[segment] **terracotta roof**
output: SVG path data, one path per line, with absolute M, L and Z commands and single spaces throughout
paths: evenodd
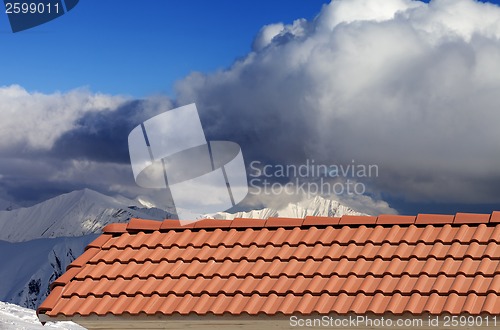
M 51 317 L 62 316 L 164 314 L 232 315 L 338 313 L 363 313 L 460 314 L 500 314 L 500 211 L 490 215 L 458 214 L 454 216 L 431 215 L 405 216 L 384 215 L 377 217 L 345 216 L 341 218 L 307 217 L 303 219 L 271 218 L 267 220 L 244 219 L 226 220 L 203 220 L 184 226 L 173 220 L 158 221 L 133 219 L 127 224 L 114 224 L 106 226 L 103 234 L 88 246 L 85 253 L 68 266 L 67 272 L 52 284 L 52 292 L 37 311 Z

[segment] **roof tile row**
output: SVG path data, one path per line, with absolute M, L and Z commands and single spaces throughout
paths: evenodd
M 266 276 L 273 277 L 285 276 L 296 277 L 301 275 L 305 277 L 338 275 L 343 276 L 355 275 L 361 277 L 365 277 L 369 275 L 378 276 L 391 275 L 395 276 L 410 275 L 416 276 L 421 275 L 437 276 L 441 274 L 473 276 L 477 275 L 492 276 L 500 273 L 500 260 L 493 260 L 486 258 L 479 260 L 468 258 L 457 260 L 450 258 L 439 260 L 432 258 L 421 260 L 414 258 L 403 260 L 396 257 L 390 260 L 376 259 L 374 261 L 363 259 L 352 261 L 345 258 L 340 260 L 333 261 L 329 259 L 318 261 L 311 259 L 300 261 L 294 259 L 287 261 L 282 261 L 278 259 L 271 261 L 258 260 L 254 262 L 243 260 L 236 263 L 229 260 L 218 262 L 211 260 L 207 262 L 202 262 L 195 260 L 188 262 L 181 260 L 174 262 L 163 261 L 156 263 L 149 261 L 142 263 L 131 262 L 127 263 L 116 262 L 112 264 L 101 263 L 97 264 L 90 264 L 83 268 L 73 279 L 82 280 L 88 277 L 98 280 L 102 278 L 115 279 L 119 277 L 130 279 L 137 277 L 144 279 L 150 277 L 163 278 L 167 276 L 178 278 L 185 276 L 192 278 L 200 276 L 208 278 L 216 276 L 228 277 L 233 276 L 243 277 L 250 276 L 261 278 Z
M 228 220 L 206 219 L 198 221 L 187 221 L 165 220 L 162 222 L 152 220 L 136 219 L 132 219 L 129 224 L 112 224 L 105 227 L 104 232 L 111 233 L 117 233 L 147 231 L 156 231 L 194 229 L 225 228 L 277 228 L 317 226 L 321 226 L 326 225 L 330 226 L 381 225 L 392 225 L 396 224 L 407 225 L 411 224 L 422 225 L 465 224 L 490 223 L 500 223 L 500 212 L 494 212 L 491 214 L 482 214 L 460 213 L 453 215 L 429 214 L 420 214 L 416 216 L 387 215 L 373 216 L 363 216 L 345 215 L 339 218 L 333 217 L 327 217 L 307 216 L 303 219 L 295 218 L 284 218 L 252 219 L 236 218 L 233 220 Z
M 75 295 L 69 299 L 60 299 L 51 310 L 50 315 L 103 315 L 110 314 L 119 315 L 124 314 L 137 315 L 143 313 L 147 315 L 163 314 L 168 315 L 176 314 L 185 315 L 193 313 L 200 315 L 213 314 L 217 315 L 228 314 L 238 315 L 243 314 L 255 315 L 260 314 L 274 315 L 279 313 L 289 315 L 294 313 L 309 314 L 316 312 L 322 314 L 333 312 L 340 314 L 354 313 L 359 314 L 370 312 L 377 314 L 392 313 L 396 315 L 406 313 L 419 314 L 427 312 L 431 314 L 440 314 L 444 312 L 452 314 L 468 313 L 473 314 L 487 313 L 494 314 L 498 309 L 498 297 L 494 292 L 482 297 L 475 294 L 461 295 L 454 293 L 447 295 L 440 295 L 436 293 L 429 295 L 424 295 L 417 293 L 409 295 L 402 295 L 398 293 L 387 295 L 380 293 L 373 295 L 368 295 L 361 293 L 353 295 L 344 293 L 336 294 L 324 293 L 318 296 L 307 293 L 301 296 L 290 294 L 280 296 L 273 294 L 266 296 L 255 294 L 248 296 L 241 295 L 229 296 L 222 294 L 215 296 L 204 295 L 198 296 L 187 295 L 183 296 L 169 295 L 164 297 L 157 295 L 146 297 L 140 295 L 130 296 L 122 295 L 118 297 L 105 296 L 101 298 L 91 296 L 83 300 Z
M 268 245 L 262 248 L 256 245 L 227 247 L 223 245 L 216 247 L 211 247 L 207 245 L 200 247 L 189 246 L 181 248 L 177 246 L 169 248 L 161 246 L 150 248 L 143 246 L 137 249 L 129 247 L 121 248 L 113 247 L 101 250 L 88 260 L 91 254 L 84 258 L 87 263 L 96 264 L 101 262 L 109 264 L 119 261 L 123 263 L 134 261 L 138 263 L 149 261 L 157 263 L 163 260 L 173 262 L 178 260 L 189 261 L 197 260 L 203 262 L 210 260 L 221 262 L 225 260 L 230 260 L 235 262 L 243 260 L 252 261 L 262 260 L 269 261 L 276 259 L 284 261 L 294 259 L 302 261 L 309 259 L 320 260 L 324 259 L 339 260 L 345 258 L 352 260 L 363 258 L 367 260 L 383 259 L 388 261 L 396 256 L 400 259 L 407 260 L 411 258 L 424 259 L 432 258 L 441 259 L 452 257 L 457 261 L 465 258 L 480 259 L 487 257 L 491 259 L 500 259 L 500 245 L 494 242 L 480 244 L 475 241 L 469 244 L 456 242 L 443 244 L 444 243 L 427 244 L 422 242 L 412 245 L 404 242 L 398 245 L 386 243 L 380 245 L 371 243 L 360 245 L 353 243 L 342 245 L 335 243 L 331 245 L 323 245 L 318 243 L 312 246 L 304 244 L 293 246 L 286 244 L 279 246 Z
M 213 296 L 223 294 L 230 296 L 241 294 L 245 296 L 256 294 L 267 296 L 273 294 L 281 295 L 292 294 L 299 295 L 309 293 L 316 295 L 331 292 L 353 294 L 363 293 L 369 295 L 373 295 L 377 293 L 389 294 L 398 293 L 405 295 L 416 293 L 427 295 L 437 293 L 441 295 L 455 293 L 462 295 L 472 293 L 483 296 L 492 293 L 500 292 L 500 273 L 490 278 L 481 275 L 473 276 L 458 275 L 454 277 L 443 274 L 436 276 L 429 276 L 425 274 L 420 276 L 403 275 L 399 277 L 390 275 L 375 277 L 371 275 L 360 277 L 353 275 L 342 277 L 335 275 L 328 277 L 316 276 L 307 278 L 303 276 L 294 277 L 281 276 L 277 278 L 266 277 L 262 278 L 256 278 L 252 276 L 241 277 L 231 276 L 227 277 L 215 276 L 211 278 L 198 277 L 194 278 L 182 277 L 176 279 L 168 276 L 161 279 L 153 277 L 142 279 L 135 277 L 129 280 L 121 277 L 111 280 L 104 278 L 97 280 L 91 278 L 71 282 L 61 296 L 65 298 L 70 298 L 75 295 L 82 298 L 92 296 L 98 297 L 127 295 L 131 296 L 140 294 L 144 296 L 151 296 L 155 294 L 162 296 L 173 295 L 181 296 L 189 294 L 196 296 L 207 294 Z
M 389 227 L 378 226 L 368 227 L 363 226 L 355 228 L 346 226 L 338 227 L 329 226 L 324 228 L 311 227 L 307 228 L 296 227 L 287 229 L 283 228 L 271 229 L 266 228 L 256 229 L 248 228 L 243 231 L 232 229 L 208 231 L 204 230 L 194 231 L 188 229 L 180 232 L 172 230 L 165 232 L 155 231 L 151 233 L 140 232 L 133 234 L 126 232 L 117 237 L 113 237 L 103 244 L 102 249 L 131 247 L 136 249 L 142 247 L 154 248 L 160 246 L 167 248 L 175 246 L 182 248 L 190 246 L 197 247 L 207 246 L 214 247 L 224 246 L 229 247 L 237 245 L 246 246 L 255 245 L 259 247 L 264 247 L 269 245 L 278 246 L 286 245 L 293 246 L 304 244 L 311 246 L 317 244 L 330 245 L 335 244 L 346 245 L 351 243 L 362 244 L 370 243 L 378 245 L 385 243 L 396 244 L 404 243 L 411 244 L 416 244 L 420 242 L 431 244 L 439 242 L 446 243 L 460 242 L 466 244 L 473 242 L 484 244 L 491 242 L 500 243 L 500 227 L 483 224 L 475 226 L 464 225 L 458 226 L 445 225 L 441 227 L 429 225 L 422 227 L 411 225 L 407 227 L 396 225 Z
M 52 292 L 37 311 L 49 317 L 98 314 L 190 314 L 246 314 L 339 313 L 405 313 L 420 314 L 424 312 L 460 314 L 500 313 L 500 211 L 491 215 L 463 214 L 442 217 L 437 215 L 360 217 L 345 216 L 340 218 L 310 217 L 303 219 L 236 219 L 232 221 L 205 220 L 183 226 L 176 220 L 157 221 L 134 219 L 128 224 L 107 225 L 104 233 L 87 247 L 86 252 L 68 266 L 67 272 L 52 284 Z

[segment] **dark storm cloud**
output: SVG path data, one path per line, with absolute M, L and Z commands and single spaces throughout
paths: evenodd
M 131 101 L 123 97 L 95 94 L 85 90 L 76 90 L 65 93 L 42 94 L 28 91 L 17 85 L 0 87 L 0 182 L 0 197 L 17 202 L 22 205 L 29 205 L 59 194 L 86 187 L 113 195 L 119 193 L 133 196 L 141 191 L 134 182 L 128 158 L 127 138 L 131 129 L 146 119 L 171 108 L 170 102 L 162 97 Z
M 169 105 L 168 101 L 160 102 L 161 103 L 142 100 L 135 100 L 126 102 L 115 109 L 96 112 L 89 112 L 85 114 L 75 122 L 75 128 L 64 133 L 54 142 L 51 152 L 54 156 L 64 159 L 81 159 L 101 162 L 124 163 L 129 163 L 130 161 L 128 150 L 128 135 L 132 129 L 147 119 L 168 109 Z

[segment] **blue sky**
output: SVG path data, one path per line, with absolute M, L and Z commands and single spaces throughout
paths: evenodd
M 142 97 L 159 93 L 171 94 L 173 82 L 194 71 L 208 72 L 228 66 L 237 58 L 249 52 L 253 38 L 263 25 L 276 22 L 290 23 L 297 18 L 311 19 L 317 14 L 326 0 L 241 0 L 237 1 L 225 0 L 206 1 L 198 0 L 135 1 L 131 0 L 83 0 L 74 9 L 61 17 L 46 24 L 21 32 L 11 33 L 6 14 L 0 17 L 0 38 L 2 45 L 0 85 L 18 84 L 31 91 L 51 92 L 68 90 L 81 87 L 87 87 L 96 92 Z
M 200 0 L 183 1 L 179 0 L 151 1 L 121 0 L 100 1 L 96 0 L 85 0 L 67 14 L 49 23 L 15 34 L 11 33 L 6 15 L 0 16 L 0 37 L 3 51 L 0 57 L 0 85 L 19 84 L 31 91 L 52 92 L 84 87 L 96 92 L 143 97 L 159 93 L 172 95 L 173 83 L 193 71 L 209 72 L 229 66 L 235 59 L 249 52 L 252 39 L 263 25 L 278 22 L 290 23 L 297 18 L 313 19 L 328 0 L 241 0 L 237 1 L 225 0 L 206 1 Z M 498 4 L 500 0 L 488 1 Z

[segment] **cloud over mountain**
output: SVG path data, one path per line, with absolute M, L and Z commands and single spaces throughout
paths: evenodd
M 126 97 L 100 94 L 83 89 L 47 94 L 36 92 L 30 92 L 17 85 L 0 87 L 0 161 L 0 196 L 8 200 L 19 201 L 23 204 L 28 205 L 68 191 L 89 187 L 111 194 L 136 190 L 137 194 L 141 194 L 141 189 L 136 186 L 132 176 L 129 161 L 127 141 L 128 134 L 132 128 L 148 118 L 171 108 L 170 101 L 164 97 L 145 100 L 131 100 Z

